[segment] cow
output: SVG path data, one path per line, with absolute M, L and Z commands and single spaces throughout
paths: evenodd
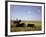
M 23 23 L 19 24 L 16 24 L 16 27 L 24 27 L 25 24 Z
M 14 21 L 14 23 L 16 26 L 17 27 L 24 27 L 25 23 L 19 23 L 22 21 L 20 20 L 16 21 Z
M 26 26 L 30 27 L 34 27 L 36 25 L 32 24 L 29 24 Z

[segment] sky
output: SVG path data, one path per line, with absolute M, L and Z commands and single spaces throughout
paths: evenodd
M 15 19 L 21 20 L 19 19 L 23 20 L 27 20 L 36 21 L 41 21 L 42 17 L 42 6 L 35 6 L 29 5 L 31 6 L 25 5 L 10 5 L 10 19 L 13 20 L 17 20 Z

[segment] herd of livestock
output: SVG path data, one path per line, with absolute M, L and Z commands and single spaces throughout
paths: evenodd
M 32 24 L 27 23 L 29 24 L 26 25 L 25 23 L 19 23 L 22 21 L 20 20 L 12 22 L 15 23 L 13 24 L 17 26 L 14 27 L 34 27 L 36 25 Z

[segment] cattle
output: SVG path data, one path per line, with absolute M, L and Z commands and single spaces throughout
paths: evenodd
M 14 21 L 14 23 L 16 26 L 17 27 L 24 27 L 28 26 L 29 27 L 34 27 L 36 25 L 32 24 L 29 24 L 25 25 L 25 23 L 21 23 L 20 24 L 21 20 L 16 21 L 18 20 Z
M 16 24 L 16 27 L 24 27 L 25 24 L 23 23 L 19 24 Z
M 17 26 L 15 27 L 24 27 L 25 23 L 19 23 L 22 21 L 20 20 L 12 22 Z
M 34 27 L 36 25 L 32 24 L 29 24 L 26 26 L 30 27 Z

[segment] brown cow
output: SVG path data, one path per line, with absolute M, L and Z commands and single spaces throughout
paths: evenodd
M 36 25 L 32 24 L 29 24 L 26 26 L 30 27 L 34 27 Z

